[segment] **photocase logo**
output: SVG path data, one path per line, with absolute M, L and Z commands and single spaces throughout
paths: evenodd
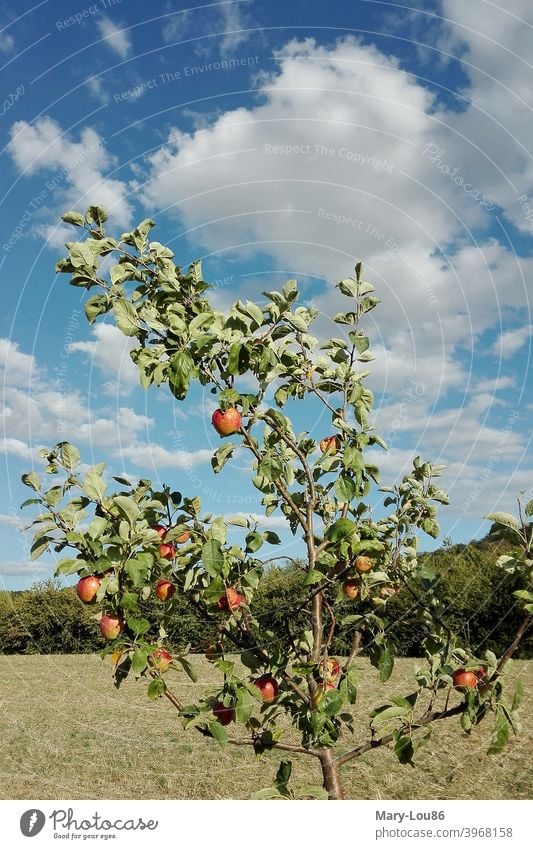
M 30 809 L 22 814 L 20 821 L 20 828 L 23 835 L 27 837 L 33 837 L 40 833 L 45 824 L 46 820 L 45 814 L 41 811 L 37 809 Z

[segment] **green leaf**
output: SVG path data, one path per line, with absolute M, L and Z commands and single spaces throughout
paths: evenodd
M 118 509 L 121 515 L 122 515 L 127 519 L 131 526 L 134 526 L 136 520 L 139 516 L 141 511 L 137 503 L 132 497 L 128 496 L 117 495 L 113 499 L 113 503 Z
M 211 464 L 214 472 L 219 473 L 226 463 L 232 456 L 236 447 L 235 443 L 227 443 L 218 448 L 211 459 Z
M 253 710 L 255 702 L 255 700 L 251 693 L 244 687 L 238 690 L 236 703 L 235 705 L 236 717 L 239 722 L 245 723 L 249 720 Z
M 267 530 L 263 532 L 263 536 L 267 543 L 274 545 L 278 545 L 281 544 L 281 540 L 279 536 L 275 532 Z
M 196 683 L 198 679 L 198 677 L 192 665 L 186 657 L 181 656 L 177 655 L 175 659 L 180 664 L 187 675 L 192 681 Z
M 151 624 L 147 619 L 143 618 L 129 617 L 127 620 L 127 625 L 138 637 L 146 633 L 150 630 Z
M 74 210 L 70 210 L 61 215 L 61 219 L 63 222 L 77 226 L 83 227 L 85 221 L 84 216 Z
M 89 324 L 93 324 L 98 316 L 104 314 L 108 311 L 110 303 L 108 296 L 104 294 L 98 294 L 91 297 L 85 302 L 84 307 L 85 314 Z
M 202 548 L 202 561 L 205 569 L 210 576 L 215 577 L 221 574 L 224 563 L 224 556 L 222 550 L 221 543 L 215 539 L 211 539 L 206 542 Z
M 491 743 L 487 752 L 489 754 L 499 754 L 508 742 L 509 734 L 509 724 L 502 710 L 497 712 Z
M 91 222 L 95 224 L 99 227 L 108 220 L 108 215 L 103 207 L 93 205 L 88 207 L 85 218 L 86 222 L 90 224 Z
M 357 295 L 357 285 L 354 279 L 349 278 L 341 281 L 337 284 L 337 287 L 344 295 L 356 297 Z
M 190 354 L 186 351 L 179 351 L 174 354 L 169 363 L 168 374 L 169 386 L 174 396 L 179 400 L 183 400 L 186 396 L 192 374 L 194 370 L 194 364 Z
M 409 736 L 400 736 L 395 742 L 394 751 L 400 763 L 405 764 L 412 764 L 412 760 L 414 752 L 413 742 Z
M 485 518 L 510 529 L 518 531 L 520 530 L 520 526 L 518 521 L 513 515 L 503 512 L 496 512 L 488 514 Z
M 106 489 L 106 485 L 102 477 L 101 472 L 102 467 L 100 463 L 96 466 L 93 466 L 87 473 L 81 487 L 90 500 L 101 501 Z
M 196 284 L 202 282 L 203 278 L 202 265 L 202 261 L 198 259 L 194 261 L 190 264 L 188 273 L 193 279 Z
M 137 314 L 131 303 L 123 298 L 118 298 L 113 304 L 112 310 L 118 327 L 125 336 L 134 336 L 138 334 L 140 327 Z
M 209 721 L 207 724 L 208 729 L 214 739 L 219 745 L 223 750 L 227 745 L 227 733 L 225 728 L 222 724 L 217 721 Z
M 41 489 L 41 483 L 39 475 L 34 472 L 26 473 L 21 476 L 22 483 L 37 492 Z
M 45 535 L 37 538 L 33 543 L 30 550 L 31 556 L 32 561 L 37 559 L 44 551 L 48 549 L 50 544 L 55 541 L 51 538 Z
M 511 709 L 511 713 L 517 710 L 522 700 L 524 689 L 521 679 L 517 679 L 515 684 L 515 688 L 513 698 Z
M 319 705 L 319 710 L 329 716 L 334 716 L 342 709 L 343 701 L 343 693 L 336 689 L 326 691 Z
M 76 447 L 67 442 L 60 443 L 60 451 L 61 461 L 67 470 L 71 471 L 73 469 L 80 463 L 80 453 Z
M 240 527 L 248 527 L 248 520 L 243 516 L 236 515 L 227 519 L 227 524 L 228 524 Z
M 254 553 L 260 549 L 264 542 L 263 535 L 255 531 L 251 531 L 245 538 L 246 544 L 246 552 Z
M 350 502 L 357 495 L 357 488 L 356 483 L 353 479 L 342 473 L 335 482 L 334 489 L 336 495 L 342 502 Z
M 373 724 L 388 722 L 393 719 L 406 716 L 411 711 L 404 706 L 392 705 L 372 711 L 373 720 Z
M 378 669 L 381 682 L 386 682 L 390 677 L 392 673 L 394 664 L 394 659 L 387 647 L 382 647 L 378 645 L 374 645 L 370 653 L 370 658 L 372 665 Z
M 154 700 L 158 699 L 163 695 L 166 690 L 166 684 L 162 678 L 154 678 L 148 686 L 147 693 L 149 699 Z
M 61 500 L 63 496 L 63 491 L 61 486 L 55 486 L 50 489 L 44 493 L 43 498 L 47 505 L 52 506 L 56 506 Z
M 249 650 L 244 650 L 241 654 L 240 658 L 243 665 L 252 670 L 258 669 L 261 665 L 261 661 Z
M 525 513 L 526 516 L 529 517 L 533 516 L 533 499 L 526 504 L 524 509 Z
M 75 559 L 67 558 L 69 559 L 64 559 L 58 562 L 54 573 L 56 576 L 63 575 L 70 575 L 78 572 L 86 566 L 86 561 L 79 559 Z

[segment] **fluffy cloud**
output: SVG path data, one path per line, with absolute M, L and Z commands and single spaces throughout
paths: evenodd
M 533 329 L 533 325 L 528 325 L 522 327 L 506 331 L 499 335 L 492 348 L 493 352 L 496 356 L 506 358 L 511 356 L 518 352 L 525 344 L 531 340 Z
M 98 19 L 97 24 L 101 35 L 104 41 L 109 48 L 123 59 L 127 57 L 131 50 L 131 42 L 126 30 L 122 29 L 107 17 L 103 16 Z
M 117 179 L 105 176 L 105 171 L 115 164 L 115 160 L 105 148 L 103 141 L 96 131 L 88 127 L 81 130 L 79 141 L 72 141 L 58 123 L 49 117 L 43 116 L 31 124 L 25 121 L 15 122 L 11 128 L 8 149 L 14 163 L 21 173 L 29 175 L 42 172 L 47 175 L 44 191 L 57 198 L 57 214 L 53 216 L 54 225 L 48 225 L 45 235 L 49 236 L 55 247 L 67 232 L 63 226 L 56 224 L 59 214 L 67 208 L 84 208 L 92 203 L 106 207 L 112 223 L 126 227 L 132 219 L 132 205 L 128 197 L 128 186 Z M 47 214 L 50 214 L 50 203 L 46 202 Z M 72 238 L 72 228 L 67 235 Z
M 101 322 L 92 326 L 92 333 L 94 340 L 74 342 L 69 345 L 69 352 L 81 352 L 87 354 L 91 362 L 101 373 L 105 379 L 103 388 L 106 393 L 111 395 L 126 394 L 139 384 L 138 372 L 128 353 L 139 344 L 137 340 L 125 336 L 113 325 Z

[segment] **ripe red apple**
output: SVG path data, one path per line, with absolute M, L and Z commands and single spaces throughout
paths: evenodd
M 174 559 L 176 552 L 175 546 L 171 543 L 166 543 L 162 542 L 159 547 L 159 553 L 162 558 L 172 560 L 170 559 Z
M 90 575 L 79 579 L 76 589 L 77 594 L 81 601 L 85 603 L 90 603 L 94 601 L 101 582 L 99 577 L 95 575 Z
M 161 539 L 164 539 L 168 530 L 167 527 L 161 524 L 157 524 L 151 529 L 157 532 Z
M 157 648 L 152 654 L 152 662 L 155 667 L 162 672 L 165 672 L 169 667 L 172 660 L 172 655 L 169 651 L 164 648 Z
M 338 677 L 340 675 L 341 669 L 339 662 L 334 658 L 324 658 L 320 664 L 320 673 L 325 682 L 330 683 L 334 682 Z
M 241 415 L 233 406 L 224 411 L 220 409 L 215 410 L 212 416 L 212 425 L 220 436 L 227 436 L 236 433 L 239 429 L 241 425 Z
M 155 588 L 155 592 L 156 596 L 159 600 L 164 602 L 170 599 L 174 594 L 176 590 L 175 585 L 166 579 L 162 578 L 157 583 Z
M 230 724 L 234 720 L 235 712 L 233 707 L 226 707 L 221 701 L 217 701 L 213 706 L 212 710 L 214 715 L 221 724 L 225 726 Z
M 319 446 L 322 453 L 327 453 L 331 455 L 336 454 L 340 446 L 340 441 L 337 435 L 332 435 L 324 438 L 320 441 Z
M 263 702 L 268 704 L 273 702 L 277 696 L 279 688 L 278 683 L 274 677 L 269 674 L 264 674 L 258 678 L 253 682 L 256 687 L 258 687 L 261 692 Z
M 219 599 L 217 603 L 217 608 L 224 610 L 230 609 L 229 610 L 233 611 L 239 608 L 245 602 L 245 598 L 233 588 L 229 588 Z
M 373 562 L 368 556 L 360 555 L 355 558 L 354 565 L 357 572 L 361 574 L 370 571 L 373 567 Z
M 458 669 L 453 672 L 452 678 L 454 687 L 458 689 L 472 689 L 476 687 L 478 683 L 478 677 L 474 672 L 463 669 Z
M 360 582 L 356 579 L 349 579 L 344 582 L 343 587 L 343 592 L 346 597 L 354 601 L 358 596 L 360 591 Z
M 108 614 L 104 613 L 101 618 L 99 624 L 101 634 L 105 639 L 112 640 L 117 638 L 123 629 L 124 621 L 120 615 L 112 613 Z

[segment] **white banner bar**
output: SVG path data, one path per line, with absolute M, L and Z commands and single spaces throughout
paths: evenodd
M 290 841 L 299 846 L 307 839 L 312 847 L 339 845 L 361 849 L 374 846 L 378 849 L 421 849 L 453 846 L 520 849 L 533 846 L 532 821 L 533 803 L 525 801 L 347 801 L 325 809 L 324 802 L 310 801 L 277 802 L 259 801 L 75 801 L 18 801 L 0 801 L 2 828 L 2 846 L 11 849 L 30 847 L 37 849 L 67 845 L 134 847 L 213 847 L 220 848 L 249 845 L 255 849 L 289 849 Z

